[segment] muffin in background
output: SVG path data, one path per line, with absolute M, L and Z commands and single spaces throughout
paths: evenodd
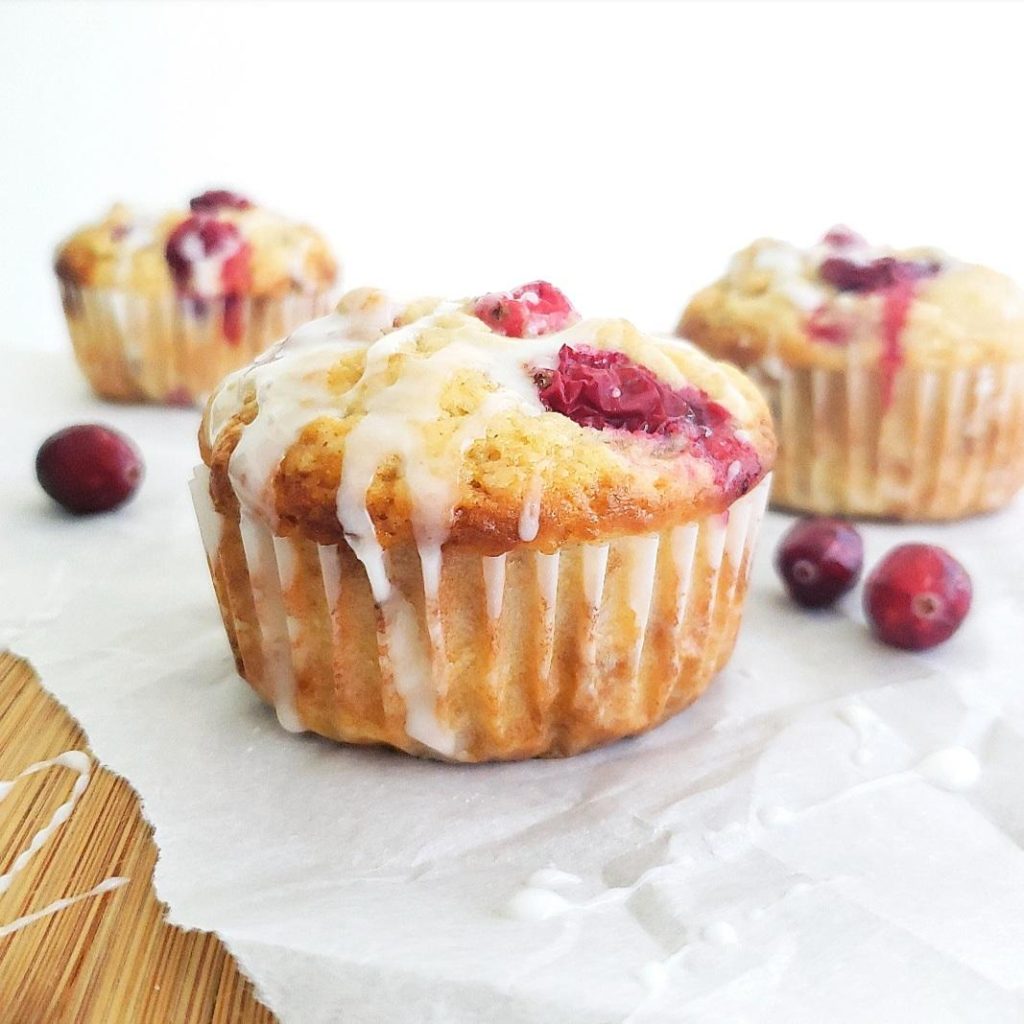
M 694 701 L 729 658 L 738 627 L 776 445 L 767 408 L 755 387 L 737 369 L 711 361 L 686 342 L 645 336 L 623 320 L 582 320 L 558 289 L 539 281 L 511 292 L 452 302 L 428 299 L 402 305 L 371 289 L 346 294 L 334 315 L 304 326 L 252 366 L 227 378 L 212 395 L 199 433 L 203 464 L 191 485 L 216 593 L 239 671 L 286 725 L 350 743 L 386 744 L 418 755 L 465 762 L 566 755 L 645 730 Z
M 761 239 L 735 256 L 724 278 L 697 294 L 684 311 L 676 333 L 745 369 L 764 391 L 774 411 L 780 447 L 772 495 L 776 505 L 808 512 L 924 521 L 954 519 L 1002 507 L 1024 486 L 1024 295 L 1011 279 L 985 267 L 956 261 L 938 250 L 923 248 L 901 250 L 872 246 L 854 232 L 842 227 L 829 231 L 818 245 L 804 250 L 776 240 Z
M 328 311 L 338 268 L 323 237 L 307 225 L 296 224 L 226 190 L 211 190 L 190 200 L 190 208 L 154 218 L 116 204 L 102 221 L 77 231 L 58 247 L 54 264 L 76 359 L 97 395 L 110 400 L 185 405 L 203 401 L 222 376 L 244 365 L 299 324 Z

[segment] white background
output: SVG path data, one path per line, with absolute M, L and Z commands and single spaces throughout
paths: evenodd
M 1020 228 L 1024 8 L 1011 4 L 500 4 L 57 4 L 0 2 L 0 345 L 63 348 L 66 344 L 50 267 L 53 244 L 118 198 L 161 209 L 209 185 L 228 185 L 325 229 L 345 263 L 347 284 L 374 283 L 403 292 L 477 293 L 544 276 L 558 282 L 588 314 L 622 314 L 653 328 L 669 328 L 689 293 L 719 272 L 730 253 L 761 233 L 808 243 L 834 221 L 847 221 L 878 241 L 934 243 L 1024 277 Z

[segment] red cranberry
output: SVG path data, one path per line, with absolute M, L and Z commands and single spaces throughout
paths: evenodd
M 185 294 L 237 294 L 249 291 L 251 249 L 235 224 L 203 215 L 193 215 L 177 226 L 168 237 L 165 254 L 178 290 Z M 196 263 L 210 259 L 220 262 L 218 278 L 215 282 L 198 281 L 195 274 Z M 211 293 L 211 286 L 217 289 Z
M 910 650 L 928 649 L 948 639 L 956 631 L 967 614 L 971 604 L 972 588 L 970 577 L 960 563 L 939 547 L 919 543 L 897 546 L 877 565 L 868 578 L 864 593 L 865 612 L 876 636 L 887 644 Z
M 195 399 L 189 390 L 183 386 L 178 386 L 166 392 L 164 396 L 164 404 L 174 407 L 185 408 L 192 407 L 195 403 Z
M 487 294 L 476 300 L 473 313 L 497 333 L 516 338 L 534 337 L 560 330 L 579 319 L 578 314 L 567 298 L 559 289 L 545 281 L 535 281 L 507 292 Z
M 250 209 L 254 204 L 248 199 L 232 191 L 220 189 L 218 190 L 209 190 L 191 199 L 189 205 L 193 213 L 213 213 L 222 208 L 228 208 L 240 210 Z
M 760 460 L 751 445 L 736 438 L 736 426 L 728 410 L 695 386 L 673 389 L 648 370 L 620 352 L 561 346 L 557 368 L 537 370 L 535 376 L 540 398 L 546 409 L 563 414 L 580 425 L 600 429 L 617 429 L 662 436 L 682 436 L 696 453 L 714 464 L 716 483 L 739 495 L 747 491 L 760 472 Z
M 866 240 L 858 233 L 844 225 L 836 225 L 826 232 L 822 239 L 823 244 L 835 248 L 850 248 L 867 246 Z
M 851 333 L 851 325 L 848 320 L 840 318 L 830 306 L 826 305 L 813 310 L 808 316 L 805 324 L 808 335 L 813 339 L 826 344 L 843 345 L 849 342 Z
M 863 543 L 858 531 L 850 524 L 839 519 L 810 517 L 796 522 L 782 538 L 776 552 L 776 567 L 791 597 L 798 603 L 806 607 L 816 608 L 830 605 L 855 585 L 861 573 L 863 562 Z
M 36 472 L 39 483 L 48 495 L 70 512 L 81 514 L 105 511 L 118 507 L 134 495 L 143 476 L 142 458 L 134 445 L 124 434 L 94 423 L 67 427 L 50 436 L 39 449 L 36 459 Z
M 884 293 L 881 320 L 881 335 L 882 349 L 879 359 L 879 366 L 882 382 L 882 401 L 884 409 L 888 409 L 892 401 L 896 375 L 904 363 L 903 332 L 914 296 L 914 286 L 912 281 L 905 281 L 887 289 Z
M 831 256 L 822 261 L 819 268 L 819 277 L 841 291 L 870 292 L 934 276 L 941 270 L 940 264 L 934 261 L 909 261 L 887 256 L 864 262 L 841 256 Z
M 243 297 L 237 294 L 229 294 L 224 297 L 222 324 L 222 331 L 225 338 L 231 345 L 236 346 L 240 343 L 244 334 L 246 323 L 246 312 Z

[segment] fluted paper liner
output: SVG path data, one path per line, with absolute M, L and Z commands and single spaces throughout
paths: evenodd
M 62 280 L 61 285 L 64 309 L 76 359 L 98 396 L 114 400 L 174 404 L 199 404 L 225 375 L 245 365 L 298 326 L 329 311 L 330 297 L 327 291 L 293 292 L 279 298 L 250 296 L 204 299 L 197 303 L 171 293 L 151 295 L 120 290 L 83 287 Z M 225 316 L 238 324 L 238 341 L 225 337 Z
M 645 730 L 694 701 L 729 658 L 735 641 L 756 537 L 769 490 L 768 478 L 721 514 L 658 533 L 613 539 L 608 544 L 572 544 L 548 554 L 525 547 L 491 558 L 449 547 L 437 559 L 411 545 L 386 552 L 389 591 L 375 602 L 364 568 L 346 544 L 325 547 L 301 538 L 282 538 L 245 511 L 237 522 L 217 514 L 209 497 L 209 469 L 199 466 L 191 486 L 218 601 L 240 673 L 277 712 L 283 725 L 350 742 L 389 744 L 415 754 L 468 761 L 564 755 Z
M 920 520 L 954 519 L 1004 506 L 1024 484 L 1024 364 L 934 371 L 903 368 L 895 374 L 889 406 L 883 403 L 883 381 L 879 370 L 852 365 L 842 370 L 795 368 L 775 360 L 750 367 L 750 375 L 765 393 L 772 407 L 780 443 L 772 496 L 775 505 L 808 512 Z

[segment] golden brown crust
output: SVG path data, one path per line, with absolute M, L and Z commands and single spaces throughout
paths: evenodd
M 651 339 L 619 321 L 594 323 L 593 340 L 601 347 L 614 347 L 665 375 L 676 374 L 673 384 L 692 383 L 731 410 L 756 457 L 758 470 L 735 487 L 723 486 L 721 468 L 691 454 L 681 437 L 668 438 L 583 427 L 555 412 L 530 415 L 513 409 L 492 419 L 485 434 L 469 446 L 452 469 L 456 494 L 445 543 L 492 556 L 522 546 L 546 552 L 566 544 L 655 531 L 720 512 L 767 474 L 774 463 L 776 442 L 767 406 L 755 386 L 734 368 L 710 362 L 691 346 L 671 339 Z M 344 539 L 336 505 L 349 433 L 363 417 L 358 397 L 340 417 L 321 416 L 306 425 L 285 452 L 270 482 L 276 533 L 334 545 Z M 366 507 L 384 550 L 413 542 L 413 502 L 397 459 L 391 458 L 379 467 L 366 493 Z M 218 511 L 237 521 L 238 499 L 229 474 L 231 458 L 242 435 L 258 414 L 257 398 L 251 393 L 211 440 L 210 410 L 200 432 L 203 459 L 211 469 L 212 495 Z M 438 441 L 484 400 L 492 383 L 467 371 L 454 379 L 440 419 L 430 427 Z M 338 378 L 337 394 L 365 386 L 371 397 L 380 381 L 362 380 L 365 351 L 341 354 L 330 372 Z M 536 537 L 523 541 L 520 516 L 532 495 L 540 498 Z M 452 321 L 452 337 L 466 329 L 467 316 Z M 401 373 L 401 360 L 392 361 L 391 373 Z
M 881 297 L 876 294 L 839 294 L 815 277 L 811 252 L 763 238 L 736 255 L 726 276 L 694 295 L 678 323 L 677 333 L 695 342 L 711 354 L 745 367 L 766 358 L 779 358 L 789 366 L 840 369 L 853 359 L 860 365 L 877 365 L 883 346 L 876 324 L 880 316 Z M 906 366 L 917 370 L 1024 362 L 1024 299 L 1018 286 L 1008 277 L 982 266 L 952 262 L 936 277 L 919 283 L 900 341 Z M 812 337 L 806 328 L 816 288 L 822 301 L 838 302 L 839 308 L 866 325 L 856 338 L 856 346 L 825 343 Z M 900 259 L 922 258 L 926 250 L 905 250 L 894 253 Z M 781 261 L 787 267 L 784 274 L 766 268 Z
M 173 292 L 174 286 L 164 252 L 169 234 L 190 215 L 187 211 L 173 212 L 154 220 L 136 215 L 124 205 L 115 205 L 100 222 L 80 228 L 60 245 L 55 255 L 55 271 L 60 279 L 83 288 L 122 289 L 130 292 L 154 295 Z M 331 286 L 338 276 L 338 266 L 323 236 L 309 226 L 292 222 L 256 207 L 249 210 L 221 209 L 216 217 L 234 223 L 252 248 L 250 292 L 255 297 L 278 298 L 297 290 L 322 290 Z

